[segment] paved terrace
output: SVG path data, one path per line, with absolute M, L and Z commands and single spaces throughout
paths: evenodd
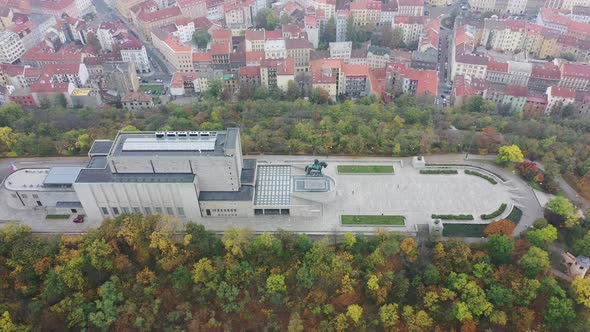
M 406 227 L 386 227 L 391 231 L 415 231 L 417 224 L 429 223 L 431 214 L 472 214 L 476 219 L 468 223 L 484 222 L 478 217 L 482 214 L 494 212 L 503 203 L 508 204 L 508 209 L 501 217 L 506 216 L 513 205 L 520 205 L 525 213 L 517 230 L 518 234 L 542 214 L 542 210 L 529 187 L 512 174 L 487 163 L 471 161 L 468 163 L 492 169 L 497 173 L 501 173 L 508 182 L 494 185 L 483 179 L 475 176 L 465 175 L 461 168 L 458 175 L 424 175 L 412 167 L 409 158 L 396 159 L 392 158 L 353 158 L 336 156 L 327 158 L 318 157 L 330 164 L 324 172 L 336 180 L 336 199 L 325 205 L 322 217 L 266 216 L 259 216 L 252 218 L 205 218 L 197 222 L 214 231 L 222 231 L 230 227 L 248 227 L 258 232 L 271 231 L 281 228 L 286 230 L 316 234 L 325 234 L 350 231 L 370 233 L 380 227 L 340 226 L 340 215 L 347 214 L 359 215 L 368 214 L 402 215 L 406 217 Z M 70 220 L 46 220 L 45 216 L 48 212 L 43 208 L 32 211 L 15 210 L 6 206 L 4 198 L 8 193 L 3 188 L 0 192 L 0 222 L 8 220 L 18 220 L 28 225 L 36 232 L 82 232 L 100 225 L 87 222 L 83 224 L 75 224 Z M 336 168 L 338 164 L 381 165 L 394 165 L 396 174 L 377 174 L 360 175 L 338 174 Z M 274 164 L 293 164 L 296 170 L 301 169 L 315 157 L 307 156 L 263 156 L 257 156 L 258 161 Z M 460 155 L 448 155 L 444 156 L 426 157 L 426 162 L 441 163 L 465 163 Z M 401 167 L 401 160 L 405 167 Z

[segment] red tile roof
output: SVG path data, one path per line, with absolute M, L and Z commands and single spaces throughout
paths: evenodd
M 350 5 L 350 9 L 351 11 L 362 10 L 381 10 L 382 6 L 382 2 L 380 1 L 368 0 L 359 0 L 352 2 Z
M 204 3 L 206 1 L 202 0 L 178 0 L 176 1 L 177 5 L 181 8 L 184 8 L 192 6 L 200 3 Z
M 531 77 L 538 78 L 559 80 L 561 77 L 561 72 L 558 66 L 551 63 L 547 63 L 545 64 L 539 64 L 533 65 L 531 73 Z
M 4 73 L 11 77 L 24 74 L 25 70 L 26 70 L 24 66 L 13 65 L 7 64 L 0 64 L 0 72 Z
M 277 63 L 277 75 L 294 75 L 295 70 L 294 67 L 294 63 L 293 58 L 287 57 L 287 58 L 279 60 Z
M 248 29 L 247 31 L 246 29 L 245 38 L 247 40 L 264 40 L 265 38 L 265 31 L 263 30 L 258 30 Z
M 43 72 L 44 74 L 49 76 L 60 75 L 75 75 L 80 73 L 80 70 L 81 64 L 48 64 L 43 67 Z
M 249 62 L 255 61 L 259 61 L 265 58 L 265 52 L 263 51 L 255 51 L 251 52 L 247 52 L 246 55 L 246 61 Z
M 398 0 L 399 7 L 400 6 L 424 6 L 424 0 Z
M 229 54 L 230 52 L 230 47 L 229 43 L 214 43 L 212 44 L 211 45 L 211 54 L 214 55 L 218 55 Z
M 199 78 L 200 74 L 196 72 L 175 72 L 171 80 L 170 85 L 171 88 L 179 88 L 184 87 L 184 82 L 189 81 L 193 81 Z
M 192 55 L 192 61 L 195 62 L 211 62 L 211 52 L 193 52 Z
M 130 92 L 121 98 L 121 102 L 125 103 L 126 102 L 148 102 L 148 103 L 152 101 L 152 97 L 151 96 L 141 92 Z
M 217 30 L 213 30 L 211 34 L 212 40 L 224 40 L 228 39 L 231 40 L 232 34 L 231 30 L 229 29 L 215 29 Z
M 563 87 L 552 86 L 547 89 L 550 89 L 551 93 L 549 94 L 552 96 L 564 98 L 575 98 L 576 94 L 576 90 L 574 89 Z
M 568 31 L 571 32 L 588 35 L 590 34 L 590 24 L 581 22 L 577 22 L 573 20 L 569 22 L 568 27 Z
M 54 0 L 50 1 L 40 0 L 33 0 L 32 2 L 32 6 L 41 8 L 49 10 L 63 10 L 74 3 L 74 0 Z
M 562 70 L 562 76 L 581 78 L 586 79 L 590 79 L 590 65 L 577 63 L 567 63 L 563 65 Z
M 283 39 L 283 34 L 281 29 L 277 29 L 275 30 L 265 31 L 265 39 L 268 40 L 276 40 Z
M 493 59 L 491 59 L 489 60 L 487 70 L 490 71 L 500 72 L 507 73 L 508 71 L 508 63 L 504 62 L 498 62 Z
M 168 7 L 161 10 L 156 11 L 152 12 L 148 12 L 144 10 L 141 11 L 137 17 L 140 21 L 149 22 L 154 22 L 181 15 L 180 9 L 176 6 L 171 6 L 173 7 Z
M 200 28 L 204 29 L 208 31 L 213 25 L 213 24 L 210 20 L 205 17 L 197 17 L 199 18 L 195 18 L 194 21 L 195 28 Z
M 68 92 L 69 86 L 70 83 L 52 83 L 40 82 L 36 82 L 31 85 L 30 90 L 31 92 L 36 93 L 57 93 L 62 92 L 60 93 Z
M 239 75 L 242 76 L 246 76 L 250 77 L 255 76 L 260 76 L 260 66 L 241 66 L 239 70 Z
M 506 85 L 505 90 L 505 94 L 508 95 L 516 97 L 526 97 L 528 94 L 528 89 L 526 86 Z
M 342 73 L 346 76 L 368 76 L 369 74 L 369 69 L 367 65 L 365 64 L 344 64 L 342 67 Z

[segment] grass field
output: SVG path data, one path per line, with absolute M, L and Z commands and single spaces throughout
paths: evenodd
M 405 220 L 403 216 L 395 215 L 341 215 L 341 221 L 343 225 L 378 225 L 401 226 L 405 226 Z
M 48 214 L 47 216 L 46 214 L 46 219 L 69 219 L 70 215 L 64 214 Z
M 337 165 L 337 169 L 339 173 L 365 174 L 391 174 L 395 172 L 393 166 L 387 165 Z
M 452 223 L 454 224 L 445 223 L 443 230 L 443 236 L 448 237 L 482 237 L 484 236 L 483 232 L 487 224 L 458 224 Z
M 140 85 L 140 91 L 145 92 L 149 90 L 150 90 L 153 92 L 150 94 L 155 95 L 160 95 L 162 94 L 164 90 L 164 86 L 162 85 Z

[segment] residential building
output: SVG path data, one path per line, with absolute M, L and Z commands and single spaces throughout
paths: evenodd
M 265 39 L 265 33 L 264 29 L 258 30 L 247 29 L 245 33 L 245 52 L 257 52 L 264 51 Z
M 396 62 L 389 62 L 386 67 L 386 78 L 384 92 L 387 96 L 389 101 L 394 96 L 404 93 L 406 94 L 435 97 L 437 93 L 438 79 L 438 72 L 431 70 L 414 69 L 409 67 L 402 63 Z
M 590 75 L 590 65 L 586 64 L 576 63 L 564 63 L 561 67 L 561 79 L 558 86 L 562 87 L 569 88 L 580 91 L 586 91 L 589 89 Z
M 366 58 L 368 67 L 371 69 L 376 68 L 384 68 L 387 63 L 393 60 L 393 58 L 391 55 L 391 51 L 389 48 L 373 46 L 370 46 L 367 51 L 367 56 Z
M 262 86 L 268 89 L 277 88 L 287 91 L 287 85 L 289 80 L 294 80 L 294 61 L 290 58 L 285 58 L 283 59 L 267 59 L 261 60 L 260 67 L 260 81 Z
M 307 5 L 319 10 L 323 11 L 326 20 L 327 20 L 335 16 L 336 6 L 336 1 L 334 0 L 307 0 L 308 4 Z
M 457 75 L 469 76 L 474 79 L 483 79 L 486 77 L 487 67 L 489 60 L 488 56 L 483 56 L 472 54 L 462 53 L 460 50 L 459 53 L 455 55 L 454 63 L 451 66 L 451 78 L 453 78 Z
M 371 93 L 371 84 L 370 79 L 369 68 L 367 65 L 351 64 L 343 64 L 341 73 L 344 77 L 344 90 L 342 91 L 346 97 L 351 98 L 361 98 L 367 96 Z
M 514 61 L 507 61 L 508 65 L 509 79 L 507 83 L 508 85 L 522 86 L 527 87 L 529 79 L 531 75 L 532 69 L 532 63 L 528 62 Z
M 151 67 L 150 63 L 145 46 L 136 38 L 130 34 L 125 34 L 126 40 L 120 44 L 119 43 L 119 48 L 122 60 L 126 62 L 134 62 L 136 70 L 140 73 L 147 73 L 151 72 Z
M 287 55 L 286 43 L 284 39 L 280 39 L 276 40 L 266 40 L 264 46 L 265 58 L 270 59 L 276 59 L 285 58 Z
M 239 79 L 240 89 L 252 88 L 253 90 L 257 87 L 261 85 L 260 66 L 247 66 L 239 68 Z
M 131 17 L 130 13 L 131 8 L 136 6 L 146 1 L 147 0 L 117 0 L 113 2 L 116 6 L 116 7 L 120 14 L 127 18 Z
M 579 91 L 576 94 L 575 103 L 574 101 L 574 106 L 577 112 L 575 115 L 579 117 L 589 117 L 590 115 L 590 92 L 586 91 L 583 92 Z
M 16 62 L 25 52 L 24 46 L 21 40 L 16 33 L 9 31 L 0 31 L 0 63 L 4 63 L 9 64 Z
M 74 84 L 65 82 L 63 83 L 54 83 L 41 79 L 35 83 L 30 86 L 30 91 L 35 101 L 35 104 L 39 107 L 46 105 L 55 105 L 57 100 L 58 100 L 58 96 L 63 96 L 63 98 L 66 102 L 66 107 L 73 107 L 72 101 L 70 97 L 75 88 Z
M 92 107 L 97 108 L 102 106 L 102 99 L 100 95 L 99 91 L 93 88 L 76 88 L 70 93 L 70 98 L 72 102 L 72 107 L 77 108 L 88 107 Z
M 141 92 L 130 92 L 121 97 L 121 102 L 125 110 L 130 111 L 136 111 L 147 110 L 153 108 L 154 106 L 153 100 L 151 96 Z
M 543 94 L 533 95 L 529 94 L 526 99 L 526 101 L 523 110 L 523 115 L 528 118 L 535 118 L 542 117 L 545 113 L 547 106 L 547 96 Z
M 337 96 L 344 93 L 345 89 L 344 75 L 342 75 L 342 67 L 344 64 L 344 59 L 320 59 L 311 61 L 312 84 L 312 88 L 319 88 L 325 90 L 332 100 L 336 100 Z
M 208 12 L 207 11 L 207 2 L 204 0 L 177 0 L 177 4 L 183 16 L 187 17 L 192 19 L 200 17 L 207 17 Z
M 152 37 L 153 45 L 163 56 L 177 71 L 186 72 L 193 72 L 193 64 L 192 47 L 188 45 L 183 44 L 175 37 L 170 33 L 155 28 L 152 32 Z
M 423 52 L 417 51 L 412 51 L 411 64 L 411 68 L 418 69 L 433 70 L 437 70 L 439 65 L 438 58 L 438 49 L 430 48 Z
M 207 90 L 208 86 L 208 81 L 207 77 L 196 72 L 175 72 L 171 80 L 170 85 L 170 94 L 173 96 L 177 96 L 190 95 L 195 93 L 199 93 Z
M 138 7 L 131 11 L 131 15 L 133 22 L 138 29 L 147 40 L 151 42 L 151 33 L 152 29 L 156 29 L 169 24 L 173 23 L 178 19 L 182 17 L 182 14 L 178 6 L 169 7 L 159 10 L 156 8 L 141 3 Z
M 381 21 L 381 14 L 382 2 L 374 0 L 354 0 L 350 5 L 350 14 L 353 20 L 353 24 L 357 26 L 363 26 L 371 24 L 378 25 Z
M 102 22 L 99 26 L 97 30 L 96 35 L 98 39 L 102 49 L 105 50 L 112 51 L 115 44 L 115 40 L 114 37 L 122 32 L 128 32 L 127 28 L 123 23 L 119 22 L 112 22 L 106 21 L 108 22 Z
M 104 71 L 100 86 L 102 90 L 112 91 L 116 94 L 123 96 L 129 92 L 139 90 L 139 82 L 134 64 L 132 62 L 112 61 L 108 61 L 103 64 Z
M 342 42 L 346 41 L 347 22 L 349 14 L 351 13 L 347 10 L 341 9 L 337 11 L 335 19 L 336 29 L 336 42 Z M 391 22 L 391 20 L 388 21 Z
M 47 78 L 47 83 L 72 83 L 75 88 L 79 88 L 86 87 L 89 78 L 89 74 L 85 64 L 81 63 L 79 64 L 48 64 L 43 67 L 43 76 Z
M 563 87 L 552 86 L 547 89 L 546 93 L 547 97 L 547 106 L 545 114 L 548 115 L 555 111 L 575 102 L 576 94 L 576 90 L 571 88 Z
M 398 0 L 398 11 L 397 15 L 404 16 L 424 16 L 424 0 Z
M 351 59 L 352 49 L 352 42 L 348 41 L 344 41 L 346 42 L 330 42 L 329 45 L 329 49 L 330 53 L 329 57 L 333 59 L 343 59 L 347 61 Z
M 528 84 L 529 91 L 533 91 L 545 93 L 548 87 L 553 86 L 558 86 L 561 79 L 561 72 L 560 67 L 550 62 L 545 64 L 533 64 L 531 75 Z
M 308 72 L 310 63 L 310 53 L 312 49 L 312 45 L 306 38 L 302 37 L 301 38 L 291 39 L 285 39 L 286 56 L 293 59 L 296 72 Z
M 472 79 L 468 77 L 461 75 L 456 75 L 455 78 L 450 97 L 451 104 L 457 107 L 462 106 L 467 100 L 473 96 L 483 96 L 488 86 L 487 82 L 485 80 L 477 79 Z

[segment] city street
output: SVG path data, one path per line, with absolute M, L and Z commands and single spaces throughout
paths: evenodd
M 174 70 L 154 47 L 151 43 L 146 42 L 142 35 L 137 32 L 134 26 L 121 16 L 119 14 L 116 9 L 111 7 L 102 0 L 94 0 L 93 3 L 97 11 L 97 17 L 94 19 L 99 23 L 105 21 L 119 21 L 126 25 L 126 26 L 145 46 L 153 70 L 152 73 L 146 74 L 137 74 L 141 77 L 140 82 L 144 79 L 150 82 L 154 82 L 159 79 L 163 81 L 165 84 L 169 84 Z

